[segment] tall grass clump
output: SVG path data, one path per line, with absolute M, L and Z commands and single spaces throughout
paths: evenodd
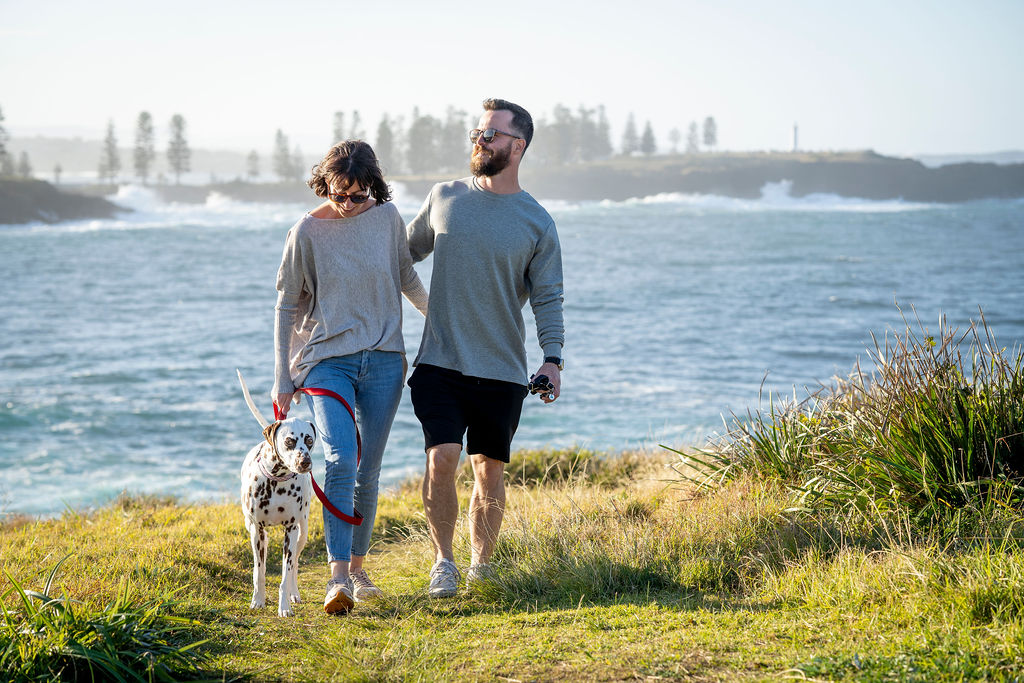
M 909 513 L 911 519 L 928 523 L 948 521 L 967 513 L 988 517 L 1006 511 L 1018 517 L 1024 504 L 1024 354 L 1019 346 L 1011 350 L 998 346 L 983 315 L 963 332 L 951 327 L 941 316 L 937 335 L 931 334 L 919 320 L 904 331 L 875 341 L 868 353 L 876 369 L 868 375 L 858 365 L 850 376 L 809 394 L 803 401 L 770 401 L 769 410 L 734 419 L 720 443 L 681 460 L 693 469 L 685 476 L 704 485 L 714 485 L 748 473 L 781 481 L 797 493 L 799 506 Z
M 187 634 L 195 625 L 191 620 L 167 615 L 172 603 L 167 600 L 135 601 L 130 584 L 125 584 L 116 599 L 101 609 L 94 609 L 54 594 L 54 578 L 63 560 L 52 567 L 42 592 L 26 589 L 8 574 L 9 587 L 0 597 L 0 608 L 4 612 L 0 624 L 0 679 L 12 681 L 90 680 L 141 681 L 172 681 L 202 678 L 200 667 L 208 658 L 196 648 L 205 641 L 194 642 Z M 13 599 L 15 609 L 6 609 Z

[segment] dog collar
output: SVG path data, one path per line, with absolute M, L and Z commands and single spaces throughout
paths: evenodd
M 256 463 L 262 475 L 271 481 L 280 482 L 290 480 L 296 476 L 296 472 L 290 472 L 286 475 L 282 476 L 278 476 L 271 473 L 266 467 L 260 455 L 257 455 L 256 459 Z

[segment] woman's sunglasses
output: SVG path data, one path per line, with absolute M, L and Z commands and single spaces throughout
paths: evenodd
M 369 194 L 365 192 L 359 193 L 354 193 L 340 194 L 328 193 L 328 198 L 332 201 L 341 204 L 347 199 L 351 200 L 355 204 L 361 204 L 366 202 L 369 198 Z

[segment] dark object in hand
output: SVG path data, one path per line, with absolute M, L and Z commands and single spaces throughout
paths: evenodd
M 553 399 L 554 386 L 546 375 L 541 374 L 534 377 L 528 384 L 528 389 L 531 394 L 541 394 L 542 398 L 546 395 Z

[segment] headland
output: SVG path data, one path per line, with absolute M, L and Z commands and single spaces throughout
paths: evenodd
M 560 166 L 532 166 L 527 155 L 521 173 L 523 186 L 539 199 L 557 199 L 569 201 L 608 200 L 616 201 L 665 193 L 701 194 L 750 199 L 759 199 L 766 184 L 788 181 L 790 195 L 796 198 L 814 194 L 829 194 L 851 198 L 947 203 L 997 198 L 1001 199 L 1024 198 L 1024 163 L 1005 164 L 968 162 L 929 167 L 916 160 L 883 156 L 870 151 L 856 152 L 731 152 L 643 157 L 624 157 Z M 104 198 L 117 192 L 117 185 L 78 185 L 59 188 L 40 180 L 1 179 L 0 184 L 0 224 L 110 217 L 120 208 Z M 267 183 L 238 180 L 197 185 L 151 185 L 151 189 L 166 202 L 201 203 L 213 192 L 241 201 L 266 202 L 308 202 L 313 195 L 302 180 Z M 388 181 L 401 183 L 412 196 L 425 196 L 432 184 L 468 174 L 468 170 L 424 175 L 392 175 Z

